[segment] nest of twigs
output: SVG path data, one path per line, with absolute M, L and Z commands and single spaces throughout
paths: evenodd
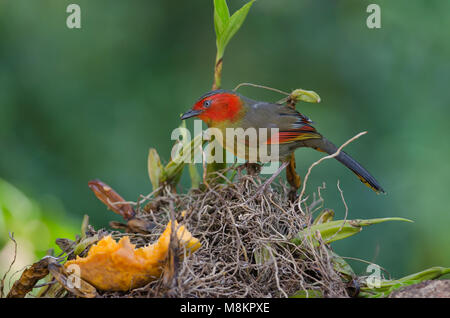
M 323 210 L 323 200 L 320 195 L 320 187 L 314 195 L 299 202 L 289 200 L 289 187 L 283 183 L 266 187 L 264 192 L 254 195 L 262 183 L 259 176 L 241 175 L 236 182 L 212 183 L 201 190 L 192 190 L 185 194 L 175 194 L 168 187 L 159 191 L 158 195 L 144 197 L 138 202 L 127 202 L 128 223 L 110 222 L 114 230 L 96 229 L 84 223 L 81 235 L 74 241 L 58 238 L 57 243 L 63 251 L 59 256 L 44 258 L 25 271 L 12 288 L 8 297 L 24 297 L 42 278 L 47 277 L 47 282 L 41 283 L 42 287 L 36 296 L 41 297 L 241 297 L 264 298 L 288 297 L 300 293 L 305 297 L 312 293 L 321 297 L 348 297 L 352 295 L 354 286 L 337 271 L 330 246 L 319 239 L 315 241 L 308 239 L 292 241 L 301 231 L 310 226 L 317 211 Z M 80 290 L 70 287 L 68 274 L 60 264 L 77 256 L 85 257 L 93 245 L 106 235 L 110 235 L 117 241 L 126 235 L 137 248 L 154 243 L 165 229 L 169 221 L 175 220 L 201 242 L 201 248 L 190 254 L 178 243 L 175 235 L 171 235 L 167 258 L 164 262 L 161 276 L 144 286 L 120 292 L 99 291 L 85 281 Z M 117 204 L 107 201 L 110 208 Z M 126 234 L 116 229 L 125 229 Z
M 237 182 L 228 184 L 218 184 L 203 191 L 193 190 L 186 194 L 175 194 L 167 192 L 151 200 L 145 207 L 137 209 L 137 217 L 154 225 L 150 234 L 111 232 L 116 239 L 124 235 L 129 235 L 132 242 L 139 247 L 155 241 L 171 218 L 175 218 L 181 224 L 185 225 L 192 235 L 200 240 L 202 247 L 187 257 L 176 258 L 169 279 L 165 276 L 153 281 L 146 286 L 132 290 L 126 293 L 110 292 L 102 293 L 104 297 L 286 297 L 303 290 L 320 292 L 323 296 L 334 297 L 348 297 L 347 285 L 333 267 L 330 255 L 330 246 L 323 244 L 316 246 L 306 239 L 300 246 L 289 241 L 312 222 L 312 213 L 322 205 L 320 194 L 300 211 L 297 202 L 291 203 L 288 199 L 289 189 L 283 184 L 274 188 L 270 187 L 263 193 L 255 198 L 249 200 L 261 184 L 260 178 L 244 174 Z

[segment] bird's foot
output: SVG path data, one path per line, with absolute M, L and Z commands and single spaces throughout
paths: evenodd
M 288 198 L 290 202 L 294 202 L 296 201 L 298 197 L 297 190 L 299 189 L 295 188 L 292 188 L 292 186 L 288 194 Z
M 246 165 L 246 169 L 248 174 L 253 176 L 258 175 L 260 174 L 262 167 L 263 166 L 257 163 L 250 163 L 248 162 L 244 165 Z
M 251 176 L 259 175 L 259 174 L 261 171 L 262 167 L 260 164 L 256 163 L 253 163 L 247 162 L 243 164 L 238 166 L 236 169 L 237 169 L 239 178 L 242 176 L 242 170 L 246 170 L 248 175 L 253 175 Z

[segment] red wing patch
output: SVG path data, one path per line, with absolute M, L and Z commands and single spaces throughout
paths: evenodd
M 321 138 L 321 136 L 317 133 L 316 133 L 314 128 L 310 126 L 309 126 L 302 127 L 302 130 L 288 131 L 283 131 L 279 132 L 277 135 L 271 137 L 267 142 L 267 144 L 282 144 L 289 143 L 297 141 L 310 139 Z M 309 130 L 311 131 L 306 131 Z

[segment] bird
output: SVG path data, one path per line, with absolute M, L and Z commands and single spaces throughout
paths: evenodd
M 275 133 L 267 133 L 265 137 L 258 135 L 257 148 L 262 144 L 271 145 L 276 144 L 278 148 L 278 160 L 282 163 L 279 168 L 263 185 L 270 183 L 289 163 L 292 154 L 297 148 L 308 147 L 331 155 L 337 152 L 339 148 L 317 131 L 313 126 L 313 122 L 307 117 L 288 105 L 254 100 L 246 97 L 234 91 L 222 89 L 217 89 L 209 92 L 200 97 L 195 103 L 192 108 L 181 115 L 181 120 L 195 117 L 205 122 L 208 127 L 217 129 L 225 136 L 219 142 L 223 147 L 237 155 L 238 150 L 246 149 L 244 159 L 248 159 L 249 143 L 246 139 L 236 146 L 235 142 L 231 150 L 225 139 L 229 128 L 236 129 L 241 128 L 245 130 L 251 128 L 258 130 L 262 128 L 270 131 L 275 128 Z M 377 180 L 359 163 L 344 151 L 340 151 L 335 158 L 354 173 L 363 183 L 378 194 L 385 192 Z

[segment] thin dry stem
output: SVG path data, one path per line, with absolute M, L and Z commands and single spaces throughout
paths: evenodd
M 301 212 L 304 213 L 301 204 L 303 202 L 302 199 L 306 189 L 306 185 L 309 177 L 313 168 L 318 165 L 325 160 L 333 158 L 339 155 L 343 148 L 347 146 L 349 144 L 363 135 L 364 135 L 368 132 L 366 131 L 358 134 L 348 140 L 338 148 L 336 152 L 330 155 L 323 157 L 312 164 L 308 169 L 307 173 L 304 178 L 302 189 L 300 195 L 298 199 L 298 207 Z

